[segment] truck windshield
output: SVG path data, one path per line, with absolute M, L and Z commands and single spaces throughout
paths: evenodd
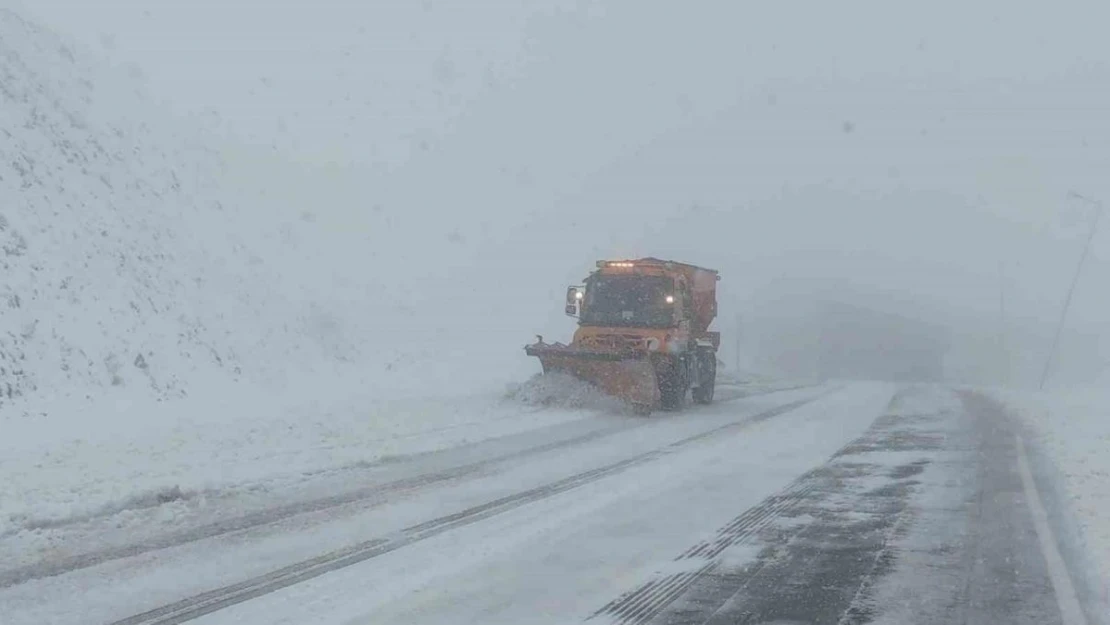
M 666 295 L 673 294 L 673 279 L 656 276 L 597 276 L 587 282 L 586 296 L 581 319 L 582 325 L 637 327 L 670 327 L 673 323 L 674 304 L 667 304 Z

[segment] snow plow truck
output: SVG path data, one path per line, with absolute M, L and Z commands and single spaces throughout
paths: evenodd
M 672 411 L 682 409 L 689 394 L 696 403 L 707 404 L 713 401 L 720 333 L 708 330 L 717 313 L 716 287 L 720 277 L 717 271 L 683 263 L 653 258 L 635 260 L 600 260 L 582 285 L 567 287 L 565 313 L 578 319 L 578 327 L 570 344 L 546 343 L 540 335 L 536 343 L 525 346 L 526 354 L 539 358 L 545 374 L 560 372 L 571 375 L 631 404 L 638 414 L 649 414 L 657 409 Z

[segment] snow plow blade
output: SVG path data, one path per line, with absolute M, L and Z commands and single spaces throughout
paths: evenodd
M 526 346 L 525 350 L 528 355 L 538 357 L 546 374 L 553 372 L 565 373 L 597 387 L 607 394 L 631 404 L 638 412 L 649 413 L 660 404 L 659 386 L 654 365 L 646 352 L 613 352 L 586 350 L 561 344 L 547 344 L 542 342 Z

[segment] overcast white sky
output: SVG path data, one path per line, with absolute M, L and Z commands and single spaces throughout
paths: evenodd
M 181 115 L 205 113 L 218 128 L 303 166 L 341 172 L 347 195 L 329 201 L 335 224 L 355 223 L 376 201 L 359 193 L 389 198 L 411 220 L 429 220 L 472 243 L 474 272 L 488 270 L 509 257 L 527 255 L 527 278 L 553 283 L 524 289 L 518 297 L 544 299 L 591 265 L 595 256 L 668 255 L 721 267 L 736 309 L 766 288 L 816 280 L 898 292 L 908 300 L 990 318 L 997 309 L 999 262 L 1004 266 L 1011 315 L 1023 323 L 1050 327 L 1082 244 L 1091 207 L 1065 197 L 1069 190 L 1109 200 L 1110 126 L 1110 3 L 1096 1 L 774 2 L 641 0 L 513 2 L 271 0 L 24 0 L 30 12 L 147 78 L 150 90 Z M 1074 327 L 1105 334 L 1110 306 L 1105 290 L 1110 244 L 1110 222 L 1097 243 L 1074 307 Z M 551 318 L 536 325 L 565 332 L 554 301 Z M 534 302 L 515 311 L 534 315 Z

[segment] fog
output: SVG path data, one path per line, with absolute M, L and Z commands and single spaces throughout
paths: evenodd
M 1069 194 L 1110 200 L 1105 165 L 1110 157 L 1110 43 L 1101 31 L 1110 13 L 1105 2 L 935 2 L 912 6 L 882 2 L 830 3 L 671 2 L 644 0 L 538 2 L 151 0 L 112 1 L 34 0 L 25 9 L 136 77 L 181 122 L 220 136 L 227 165 L 274 203 L 311 210 L 312 219 L 296 226 L 344 242 L 335 257 L 337 281 L 374 286 L 426 324 L 445 348 L 506 355 L 496 366 L 532 367 L 519 350 L 535 333 L 568 339 L 574 325 L 560 313 L 563 287 L 579 281 L 598 258 L 653 255 L 720 269 L 724 362 L 782 373 L 809 376 L 827 341 L 786 342 L 823 325 L 823 305 L 837 302 L 902 318 L 902 329 L 852 330 L 859 345 L 893 345 L 927 327 L 943 333 L 944 377 L 958 381 L 1026 386 L 1039 381 L 1064 298 L 1096 207 Z M 1110 231 L 1095 240 L 1076 289 L 1051 384 L 1091 383 L 1104 374 L 1110 300 L 1106 292 Z M 875 370 L 861 365 L 823 373 L 859 377 Z

